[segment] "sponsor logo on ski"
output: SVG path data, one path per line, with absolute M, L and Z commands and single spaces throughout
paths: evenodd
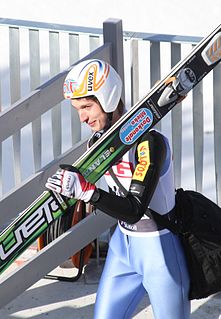
M 25 242 L 28 238 L 32 236 L 34 232 L 37 232 L 45 223 L 47 227 L 54 219 L 53 214 L 54 213 L 60 208 L 54 199 L 53 201 L 50 197 L 44 204 L 45 205 L 41 206 L 28 217 L 18 228 L 14 230 L 13 235 L 11 239 L 7 244 L 11 248 L 7 249 L 6 244 L 4 246 L 4 241 L 0 246 L 0 258 L 2 261 L 6 259 Z M 9 242 L 13 243 L 11 247 Z
M 152 100 L 153 99 L 148 99 L 148 101 L 146 103 L 147 105 L 151 110 L 157 119 L 160 120 L 162 118 L 162 114 L 161 113 Z
M 110 147 L 110 148 L 106 150 L 100 155 L 96 158 L 95 159 L 91 165 L 83 172 L 83 176 L 86 178 L 87 177 L 97 169 L 105 160 L 111 156 L 115 149 L 112 147 Z
M 221 59 L 221 32 L 218 32 L 211 40 L 202 52 L 201 54 L 203 58 L 207 65 L 209 65 L 209 66 L 217 62 Z
M 150 128 L 153 122 L 153 116 L 152 112 L 148 109 L 142 108 L 134 114 L 134 115 L 129 121 L 124 124 L 120 131 L 119 135 L 121 140 L 124 144 L 129 145 L 133 144 L 148 128 Z

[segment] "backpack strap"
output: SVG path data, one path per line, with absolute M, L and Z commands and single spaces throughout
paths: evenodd
M 110 175 L 118 187 L 120 191 L 121 194 L 125 197 L 127 196 L 128 192 L 126 189 L 120 182 L 114 173 L 112 168 L 111 168 L 107 171 L 111 174 Z
M 180 226 L 181 226 L 177 217 L 176 210 L 176 206 L 175 204 L 174 208 L 167 213 L 163 215 L 160 214 L 153 210 L 149 208 L 147 210 L 145 213 L 147 216 L 155 220 L 156 223 L 163 227 L 168 229 L 174 233 L 179 234 L 181 229 Z

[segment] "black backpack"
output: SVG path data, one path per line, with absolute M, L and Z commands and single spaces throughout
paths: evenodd
M 174 209 L 166 215 L 160 215 L 155 212 L 151 211 L 151 215 L 156 221 L 158 223 L 178 234 L 183 245 L 190 276 L 190 286 L 189 299 L 197 299 L 204 298 L 210 295 L 221 291 L 221 208 L 212 201 L 200 193 L 190 190 L 177 189 L 176 196 L 176 204 Z

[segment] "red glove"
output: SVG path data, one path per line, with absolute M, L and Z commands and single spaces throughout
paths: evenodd
M 74 198 L 78 200 L 82 200 L 86 202 L 89 202 L 96 188 L 96 186 L 86 181 L 85 179 L 76 168 L 70 165 L 60 165 L 60 168 L 52 177 L 48 178 L 47 182 L 45 185 L 47 188 L 53 191 L 61 194 L 65 196 L 70 198 Z

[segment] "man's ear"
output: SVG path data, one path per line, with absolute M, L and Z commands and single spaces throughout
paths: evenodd
M 119 112 L 118 108 L 113 112 L 112 119 L 112 124 L 119 120 L 119 119 L 121 116 Z

